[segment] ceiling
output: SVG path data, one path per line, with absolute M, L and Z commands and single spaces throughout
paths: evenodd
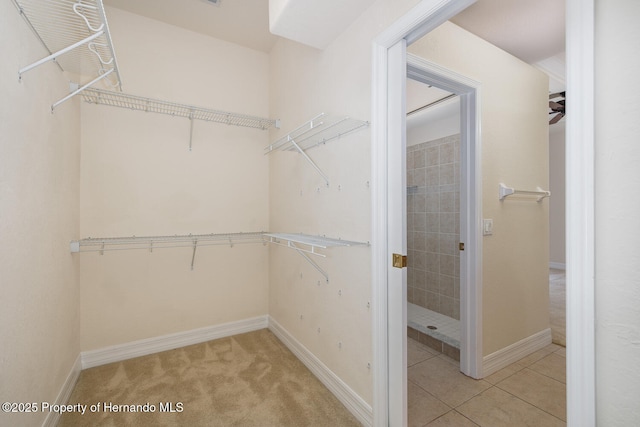
M 230 42 L 259 51 L 269 52 L 279 37 L 270 33 L 269 28 L 269 0 L 222 0 L 216 5 L 206 0 L 103 0 L 105 5 L 115 7 L 159 21 Z
M 453 22 L 528 63 L 534 63 L 564 52 L 564 0 L 478 0 L 477 2 L 452 19 Z M 279 37 L 269 31 L 269 0 L 221 0 L 217 6 L 206 0 L 104 0 L 104 4 L 160 21 L 244 46 L 258 51 L 269 52 Z M 299 9 L 306 4 L 311 5 L 318 0 L 270 0 L 276 4 L 295 4 Z M 350 4 L 356 4 L 363 11 L 376 0 L 348 0 Z M 323 3 L 339 2 L 333 9 L 335 14 L 341 14 L 345 0 L 323 0 Z M 315 19 L 319 26 L 326 26 L 327 19 Z M 343 28 L 332 29 L 335 35 L 339 34 L 350 21 L 346 21 Z M 315 13 L 309 6 L 310 14 Z
M 470 32 L 475 34 L 526 62 L 532 64 L 556 55 L 565 51 L 565 0 L 480 0 L 450 20 Z

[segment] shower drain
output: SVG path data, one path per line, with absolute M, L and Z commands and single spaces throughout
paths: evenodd
M 437 327 L 432 325 L 428 325 L 430 326 L 427 326 L 427 328 L 433 330 L 437 330 Z

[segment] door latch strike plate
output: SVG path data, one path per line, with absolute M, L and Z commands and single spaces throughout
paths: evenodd
M 396 254 L 395 252 L 392 256 L 392 263 L 393 267 L 398 268 L 403 268 L 407 267 L 407 257 L 406 255 Z
M 459 242 L 459 249 L 460 251 L 464 251 L 465 249 L 465 244 L 463 242 Z

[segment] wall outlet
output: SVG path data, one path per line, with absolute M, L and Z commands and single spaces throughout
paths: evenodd
M 491 219 L 483 219 L 483 235 L 487 236 L 488 235 L 492 235 L 493 233 L 493 220 Z

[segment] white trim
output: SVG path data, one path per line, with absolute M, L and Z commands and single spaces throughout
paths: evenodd
M 537 351 L 542 349 L 552 343 L 552 338 L 551 329 L 548 328 L 510 345 L 484 357 L 483 364 L 483 373 L 485 377 L 490 375 L 511 364 Z
M 565 263 L 551 262 L 550 260 L 549 264 L 549 268 L 557 269 L 562 270 L 566 270 L 566 265 Z
M 67 404 L 76 384 L 81 372 L 81 358 L 79 354 L 73 364 L 67 377 L 54 402 L 55 405 L 62 405 Z M 59 412 L 49 411 L 42 425 L 44 427 L 55 427 L 57 424 L 61 415 Z
M 460 297 L 461 333 L 461 371 L 467 375 L 477 379 L 482 378 L 482 235 L 481 231 L 482 193 L 481 145 L 480 118 L 480 83 L 417 56 L 407 54 L 407 71 L 408 77 L 459 95 L 461 100 L 461 163 L 462 179 L 460 185 L 460 191 L 462 196 L 460 208 L 461 220 L 460 237 L 467 249 L 461 255 Z
M 373 416 L 372 407 L 368 404 L 354 391 L 324 364 L 309 350 L 294 337 L 281 325 L 276 320 L 269 316 L 268 322 L 269 328 L 274 334 L 334 395 L 364 426 L 371 426 L 373 422 Z
M 406 348 L 396 349 L 390 347 L 388 325 L 389 315 L 394 313 L 388 303 L 389 277 L 389 246 L 387 230 L 388 224 L 388 177 L 387 170 L 388 152 L 388 79 L 389 49 L 404 39 L 415 41 L 448 19 L 475 2 L 475 0 L 423 0 L 388 28 L 373 41 L 372 52 L 372 175 L 371 179 L 372 189 L 372 304 L 373 360 L 373 390 L 374 426 L 403 425 L 403 419 L 390 419 L 389 412 L 390 400 L 406 395 L 406 390 L 390 390 L 389 386 L 390 366 L 388 352 L 400 351 L 402 358 L 406 359 Z
M 225 337 L 266 328 L 268 327 L 268 319 L 266 315 L 233 322 L 201 328 L 150 338 L 83 352 L 81 353 L 82 369 L 84 369 L 155 353 Z
M 567 251 L 566 255 L 567 271 L 566 294 L 567 308 L 566 318 L 567 352 L 567 421 L 569 426 L 591 427 L 596 425 L 595 327 L 595 148 L 594 79 L 595 0 L 566 0 L 567 93 L 571 96 L 571 113 L 566 118 L 566 215 Z

